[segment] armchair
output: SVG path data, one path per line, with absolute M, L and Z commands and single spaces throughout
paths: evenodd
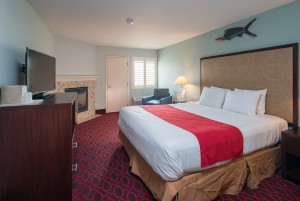
M 172 102 L 172 96 L 170 96 L 169 89 L 165 88 L 155 88 L 152 96 L 150 96 L 142 98 L 142 105 L 152 105 L 167 104 L 171 104 Z

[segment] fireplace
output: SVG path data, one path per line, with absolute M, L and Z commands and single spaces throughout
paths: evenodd
M 80 113 L 88 110 L 88 87 L 77 87 L 73 88 L 65 88 L 65 92 L 77 92 L 77 96 L 78 110 L 77 112 Z
M 98 78 L 98 76 L 56 76 L 56 88 L 55 92 L 58 93 L 64 93 L 66 88 L 72 88 L 87 87 L 88 89 L 87 100 L 88 106 L 88 110 L 80 113 L 76 112 L 76 122 L 81 122 L 87 120 L 96 116 L 95 113 L 95 106 L 96 86 L 96 81 Z

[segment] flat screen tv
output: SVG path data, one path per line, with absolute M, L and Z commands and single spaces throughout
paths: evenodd
M 30 49 L 27 46 L 26 50 L 25 61 L 25 83 L 27 86 L 29 92 L 32 92 L 33 96 L 33 99 L 41 99 L 46 98 L 45 92 L 49 92 L 50 91 L 55 90 L 56 78 L 56 61 L 54 57 L 44 54 L 34 50 Z

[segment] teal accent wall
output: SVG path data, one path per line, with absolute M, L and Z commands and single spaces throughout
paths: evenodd
M 186 95 L 188 99 L 199 99 L 200 93 L 200 58 L 215 55 L 268 47 L 293 43 L 300 43 L 300 1 L 298 0 L 294 2 L 283 6 L 257 15 L 212 31 L 162 49 L 158 51 L 158 81 L 159 87 L 168 87 L 173 95 L 176 94 L 180 87 L 173 84 L 178 75 L 185 75 L 187 78 L 190 84 L 186 85 Z M 248 30 L 258 35 L 254 38 L 251 38 L 247 35 L 244 34 L 242 38 L 236 37 L 229 41 L 216 41 L 215 39 L 223 34 L 226 29 L 234 27 L 244 26 L 254 18 L 258 18 L 257 19 Z

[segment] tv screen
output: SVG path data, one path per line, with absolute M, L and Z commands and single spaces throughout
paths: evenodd
M 26 54 L 25 58 L 26 72 L 25 81 L 29 92 L 31 92 L 34 94 L 43 93 L 49 91 L 51 91 L 55 89 L 56 79 L 56 62 L 55 58 L 31 49 L 27 48 L 26 49 Z

